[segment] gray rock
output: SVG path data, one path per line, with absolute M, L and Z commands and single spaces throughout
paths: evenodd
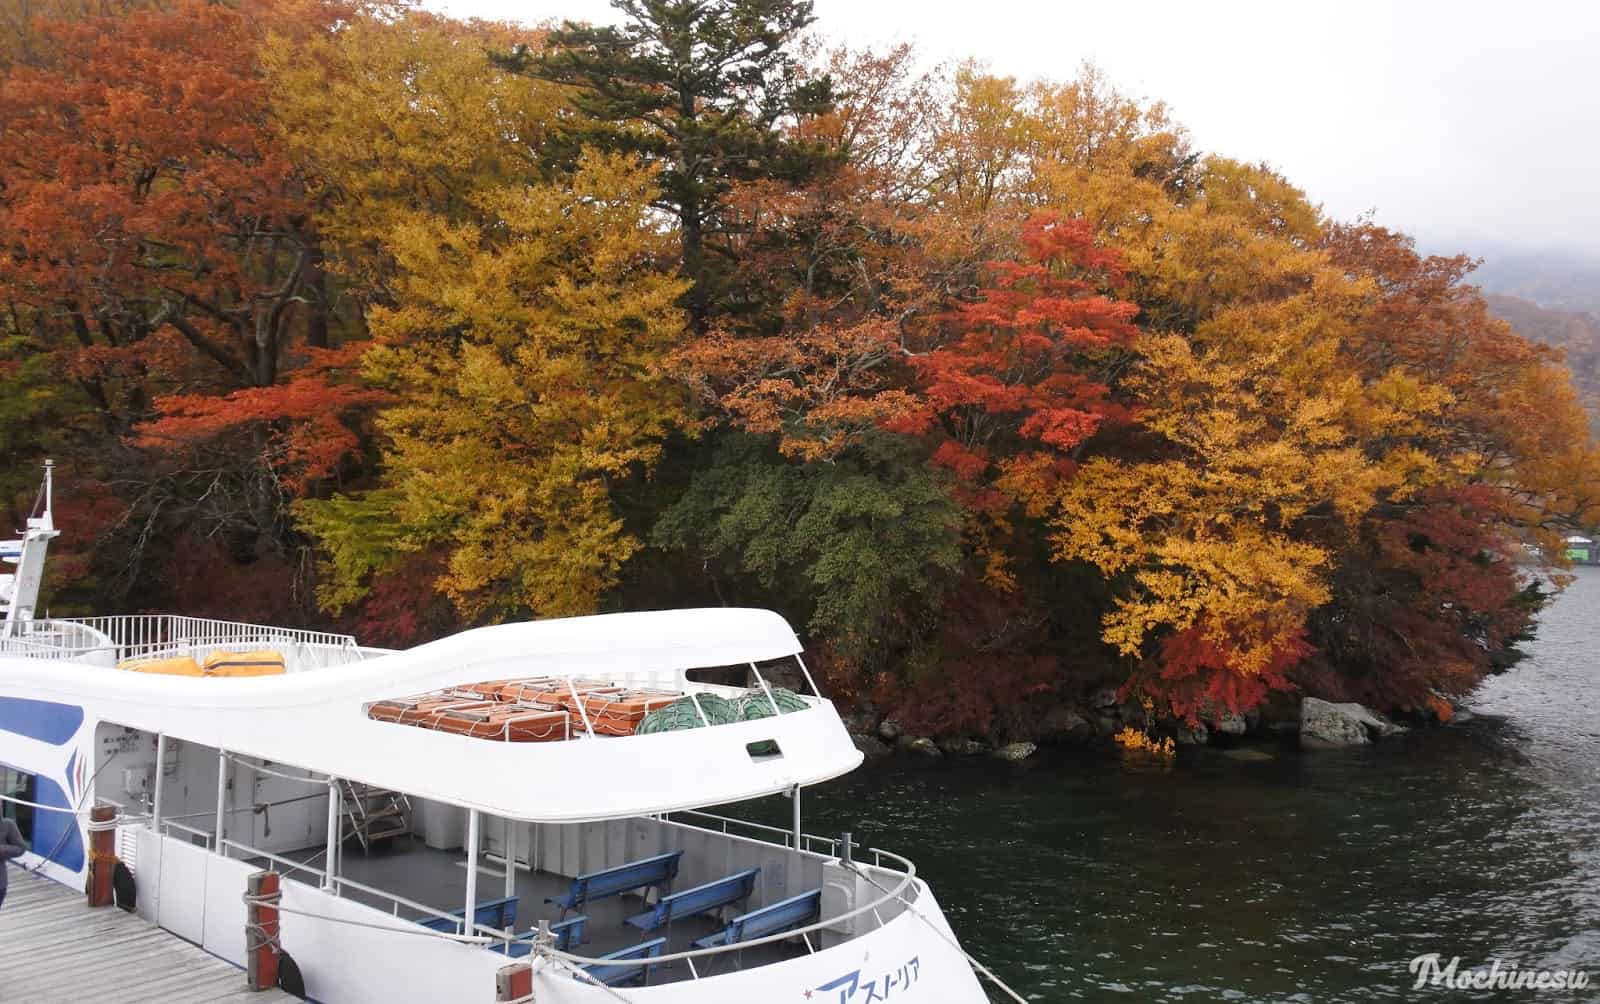
M 1113 688 L 1102 688 L 1094 692 L 1091 699 L 1093 708 L 1102 709 L 1114 708 L 1118 703 L 1117 690 Z
M 1118 723 L 1116 719 L 1108 715 L 1102 714 L 1097 716 L 1095 723 L 1097 733 L 1101 735 L 1110 736 L 1116 734 L 1118 730 Z
M 1248 731 L 1249 725 L 1245 716 L 1231 711 L 1220 714 L 1213 726 L 1220 733 L 1235 736 L 1243 735 Z
M 984 743 L 970 738 L 952 738 L 940 739 L 937 744 L 940 751 L 950 756 L 974 756 L 986 752 L 988 748 Z
M 1053 710 L 1044 717 L 1038 729 L 1039 739 L 1049 742 L 1068 743 L 1082 743 L 1091 738 L 1094 732 L 1094 727 L 1086 717 L 1072 708 L 1063 707 Z
M 901 748 L 909 752 L 931 757 L 939 757 L 943 755 L 937 744 L 932 739 L 925 737 L 917 737 L 901 744 Z
M 1014 762 L 1023 760 L 1033 755 L 1037 749 L 1036 744 L 1029 742 L 1014 742 L 996 749 L 991 755 L 996 758 L 1005 761 Z
M 891 747 L 872 736 L 852 733 L 851 738 L 857 749 L 863 753 L 868 759 L 889 756 L 892 751 Z
M 1198 723 L 1192 726 L 1185 724 L 1179 724 L 1174 734 L 1175 742 L 1180 745 L 1206 745 L 1209 740 L 1209 731 L 1206 725 L 1202 723 Z
M 1381 738 L 1400 734 L 1406 730 L 1358 703 L 1337 704 L 1314 698 L 1307 698 L 1302 702 L 1299 734 L 1302 746 L 1311 749 L 1329 749 L 1365 745 L 1375 737 Z
M 898 722 L 892 719 L 886 719 L 878 724 L 877 734 L 883 741 L 893 743 L 904 733 Z
M 1451 719 L 1451 724 L 1466 724 L 1476 720 L 1476 715 L 1467 709 L 1458 707 L 1454 711 L 1454 713 Z

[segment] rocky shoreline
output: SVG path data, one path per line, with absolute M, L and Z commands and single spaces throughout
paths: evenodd
M 1140 706 L 1119 702 L 1114 691 L 1102 690 L 1084 705 L 1064 705 L 1045 715 L 1031 737 L 999 744 L 986 738 L 962 735 L 926 736 L 906 731 L 893 716 L 883 716 L 868 707 L 840 714 L 856 746 L 870 759 L 898 753 L 930 758 L 987 756 L 1010 762 L 1026 761 L 1043 746 L 1080 748 L 1113 743 L 1113 737 L 1125 728 L 1147 729 L 1147 716 Z M 1224 713 L 1207 722 L 1193 724 L 1171 723 L 1153 730 L 1158 737 L 1171 738 L 1176 746 L 1229 746 L 1252 737 L 1297 744 L 1301 750 L 1348 749 L 1403 735 L 1410 728 L 1379 712 L 1356 703 L 1336 703 L 1309 697 L 1298 700 L 1278 700 L 1251 714 Z M 1470 719 L 1469 712 L 1457 711 L 1455 722 Z

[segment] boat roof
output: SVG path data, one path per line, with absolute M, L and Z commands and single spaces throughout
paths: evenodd
M 15 657 L 0 659 L 0 693 L 79 704 L 90 717 L 254 757 L 474 808 L 507 818 L 546 821 L 603 819 L 736 801 L 827 780 L 853 769 L 862 759 L 829 701 L 809 697 L 805 709 L 763 719 L 672 732 L 543 743 L 498 742 L 370 718 L 371 703 L 493 680 L 551 676 L 615 681 L 620 686 L 666 688 L 686 692 L 718 692 L 719 688 L 689 680 L 687 670 L 758 663 L 800 654 L 801 645 L 785 619 L 769 610 L 712 608 L 599 615 L 482 627 L 403 651 L 363 650 L 367 657 L 322 669 L 241 679 L 201 678 L 118 671 L 78 662 Z M 779 755 L 755 755 L 768 742 L 777 744 Z

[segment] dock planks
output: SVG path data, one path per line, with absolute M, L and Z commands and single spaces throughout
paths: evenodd
M 256 993 L 247 992 L 243 970 L 162 929 L 116 907 L 88 908 L 83 894 L 49 880 L 12 869 L 8 895 L 0 911 L 0 1002 L 39 1004 L 77 1004 L 84 1001 L 148 1002 L 210 1004 L 214 1002 L 276 1004 L 295 1000 L 278 990 Z

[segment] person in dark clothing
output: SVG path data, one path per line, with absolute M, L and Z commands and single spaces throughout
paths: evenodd
M 4 902 L 7 890 L 7 874 L 9 870 L 6 862 L 22 855 L 27 849 L 19 829 L 14 821 L 8 818 L 0 818 L 0 906 Z

